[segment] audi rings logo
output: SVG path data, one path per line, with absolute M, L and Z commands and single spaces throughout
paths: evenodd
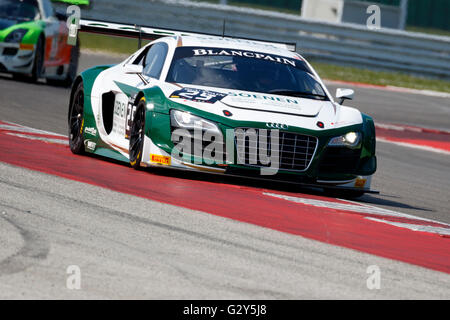
M 266 126 L 273 129 L 288 129 L 288 125 L 284 124 L 268 122 L 267 121 Z

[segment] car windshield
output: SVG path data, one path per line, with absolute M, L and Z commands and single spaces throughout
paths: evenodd
M 0 18 L 5 18 L 14 20 L 31 21 L 37 17 L 39 13 L 38 5 L 36 0 L 0 0 Z
M 328 100 L 324 90 L 304 61 L 300 57 L 292 58 L 251 51 L 217 48 L 191 47 L 180 47 L 176 49 L 166 81 L 185 84 L 198 85 L 229 89 L 303 97 L 313 99 Z

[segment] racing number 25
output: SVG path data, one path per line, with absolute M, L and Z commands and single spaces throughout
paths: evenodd
M 135 116 L 137 106 L 130 102 L 129 102 L 127 106 L 127 112 L 125 120 L 125 137 L 126 139 L 130 139 L 131 132 L 131 126 Z

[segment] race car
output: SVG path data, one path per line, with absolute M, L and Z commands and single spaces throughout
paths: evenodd
M 0 72 L 12 73 L 14 77 L 23 80 L 37 81 L 40 77 L 46 78 L 49 84 L 70 86 L 77 74 L 79 54 L 79 45 L 72 46 L 67 43 L 68 31 L 65 14 L 55 13 L 50 0 L 0 0 Z
M 68 118 L 70 150 L 75 154 L 90 153 L 129 163 L 134 168 L 155 166 L 288 181 L 339 192 L 345 196 L 355 197 L 370 191 L 371 177 L 376 172 L 375 131 L 373 119 L 354 108 L 341 105 L 345 99 L 352 99 L 353 91 L 349 89 L 337 89 L 335 101 L 318 75 L 304 57 L 294 51 L 296 45 L 184 32 L 95 21 L 81 20 L 81 31 L 141 37 L 155 39 L 118 64 L 97 66 L 84 71 L 75 80 L 71 91 Z

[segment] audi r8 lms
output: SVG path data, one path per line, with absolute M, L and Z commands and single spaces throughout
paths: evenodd
M 358 196 L 370 191 L 371 176 L 376 172 L 375 132 L 373 119 L 353 108 L 342 105 L 343 100 L 353 98 L 353 90 L 337 89 L 335 100 L 310 64 L 288 44 L 207 35 L 139 28 L 139 35 L 148 34 L 157 38 L 118 64 L 98 66 L 84 71 L 75 80 L 71 91 L 68 117 L 70 149 L 75 155 L 86 152 L 127 162 L 134 168 L 156 166 L 285 180 L 342 191 L 349 196 Z M 103 33 L 113 30 L 118 34 L 136 31 L 134 26 L 82 20 L 82 30 Z
M 65 15 L 55 13 L 50 0 L 0 0 L 0 72 L 12 73 L 14 77 L 34 81 L 42 77 L 46 78 L 48 83 L 65 85 L 70 86 L 77 73 L 79 53 L 79 47 L 67 44 L 68 30 L 65 19 Z

